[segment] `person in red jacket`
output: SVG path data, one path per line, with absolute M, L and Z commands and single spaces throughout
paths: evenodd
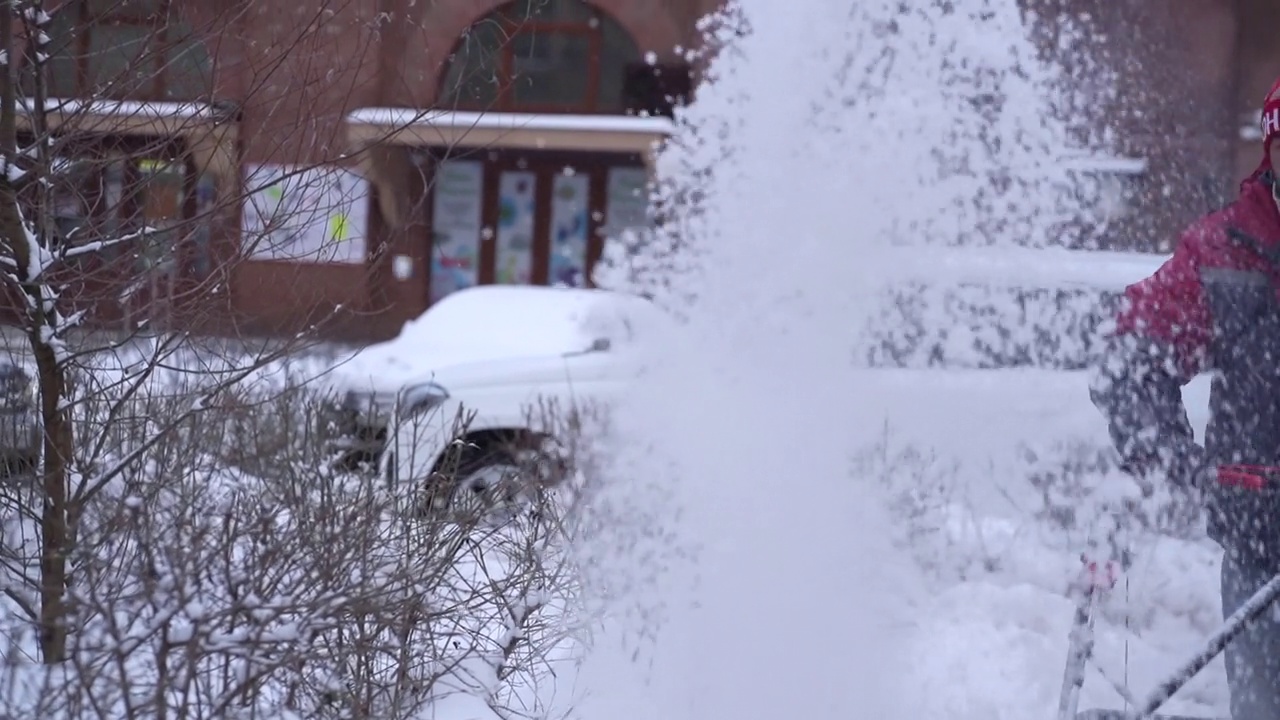
M 1226 207 L 1198 220 L 1185 230 L 1172 256 L 1151 276 L 1127 288 L 1091 381 L 1090 396 L 1106 417 L 1124 469 L 1149 483 L 1164 480 L 1205 501 L 1208 533 L 1223 549 L 1221 591 L 1224 616 L 1231 613 L 1280 570 L 1280 379 L 1280 188 L 1276 177 L 1280 132 L 1280 84 L 1279 80 L 1263 101 L 1263 158 L 1257 170 L 1241 182 L 1238 197 Z M 1227 648 L 1225 655 L 1233 720 L 1277 720 L 1280 716 L 1280 615 L 1270 615 Z M 1197 444 L 1182 403 L 1181 389 L 1193 376 L 1213 372 L 1209 419 L 1202 445 Z

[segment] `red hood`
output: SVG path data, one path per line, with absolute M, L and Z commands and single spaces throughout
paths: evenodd
M 1269 244 L 1280 244 L 1280 211 L 1272 193 L 1272 173 L 1264 173 L 1248 178 L 1242 182 L 1238 199 L 1231 205 L 1229 222 L 1240 230 Z

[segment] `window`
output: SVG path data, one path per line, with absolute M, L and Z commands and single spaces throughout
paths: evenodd
M 620 114 L 624 113 L 624 86 L 628 70 L 641 60 L 639 50 L 627 31 L 609 16 L 581 0 L 520 0 L 509 4 L 476 23 L 463 35 L 449 61 L 440 92 L 440 105 L 455 109 L 470 110 Z
M 180 21 L 171 13 L 168 0 L 68 0 L 54 16 L 50 28 L 48 95 L 55 97 L 92 97 L 160 101 L 208 99 L 212 86 L 212 61 L 190 27 Z M 29 47 L 21 75 L 23 93 L 34 95 L 34 48 Z
M 178 142 L 137 138 L 108 142 L 98 139 L 83 137 L 59 141 L 56 145 L 50 182 L 53 228 L 65 243 L 82 245 L 116 238 L 148 228 L 154 231 L 140 240 L 108 245 L 105 249 L 85 258 L 122 268 L 132 266 L 138 271 L 144 271 L 170 259 L 171 249 L 190 222 L 192 211 L 189 189 L 195 181 L 193 169 L 183 147 Z M 34 185 L 24 188 L 23 200 L 33 205 L 36 201 Z M 20 143 L 32 142 L 29 137 L 20 137 Z

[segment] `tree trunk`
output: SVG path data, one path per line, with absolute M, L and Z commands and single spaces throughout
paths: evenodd
M 67 634 L 66 615 L 67 561 L 71 546 L 72 533 L 68 521 L 68 468 L 71 455 L 72 429 L 67 416 L 67 410 L 59 407 L 65 392 L 65 372 L 54 349 L 34 335 L 31 339 L 36 359 L 41 399 L 41 413 L 44 432 L 42 476 L 43 501 L 41 524 L 40 639 L 41 656 L 45 663 L 59 663 L 66 658 Z
M 24 326 L 35 357 L 40 395 L 43 436 L 43 461 L 40 471 L 41 497 L 39 646 L 43 661 L 50 664 L 66 660 L 68 631 L 66 594 L 68 557 L 75 534 L 68 520 L 68 471 L 73 438 L 68 409 L 61 406 L 66 392 L 66 372 L 53 338 L 60 322 L 54 298 L 45 296 L 47 278 L 40 274 L 45 268 L 32 269 L 33 241 L 48 249 L 50 219 L 46 217 L 48 190 L 44 186 L 36 193 L 35 222 L 28 224 L 23 217 L 18 191 L 5 172 L 0 172 L 0 239 L 13 263 L 0 269 L 15 278 L 27 302 Z M 0 65 L 0 160 L 6 168 L 17 161 L 17 85 L 12 62 L 17 8 L 13 2 L 0 3 L 0 47 L 4 60 Z M 36 173 L 45 178 L 50 165 L 46 148 L 39 147 Z M 43 112 L 37 109 L 34 129 L 38 135 L 47 129 Z M 36 90 L 38 104 L 43 102 L 44 87 L 41 81 Z

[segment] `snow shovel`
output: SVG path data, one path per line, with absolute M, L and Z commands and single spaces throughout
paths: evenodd
M 1129 711 L 1095 710 L 1077 713 L 1079 693 L 1083 683 L 1087 663 L 1092 654 L 1094 609 L 1101 594 L 1113 586 L 1116 578 L 1115 563 L 1101 565 L 1086 559 L 1081 592 L 1070 637 L 1067 665 L 1059 708 L 1059 720 L 1187 720 L 1207 720 L 1182 716 L 1157 715 L 1156 711 L 1280 599 L 1280 575 L 1275 576 L 1229 617 L 1199 651 L 1171 673 L 1141 701 L 1133 701 L 1126 688 L 1116 688 L 1132 707 Z
M 1083 685 L 1087 664 L 1092 655 L 1095 609 L 1102 594 L 1114 586 L 1119 570 L 1115 562 L 1098 563 L 1082 555 L 1083 567 L 1079 579 L 1073 589 L 1078 597 L 1070 633 L 1067 658 L 1057 716 L 1057 720 L 1073 720 L 1087 716 L 1078 714 L 1079 696 Z M 1127 689 L 1121 693 L 1127 698 Z

